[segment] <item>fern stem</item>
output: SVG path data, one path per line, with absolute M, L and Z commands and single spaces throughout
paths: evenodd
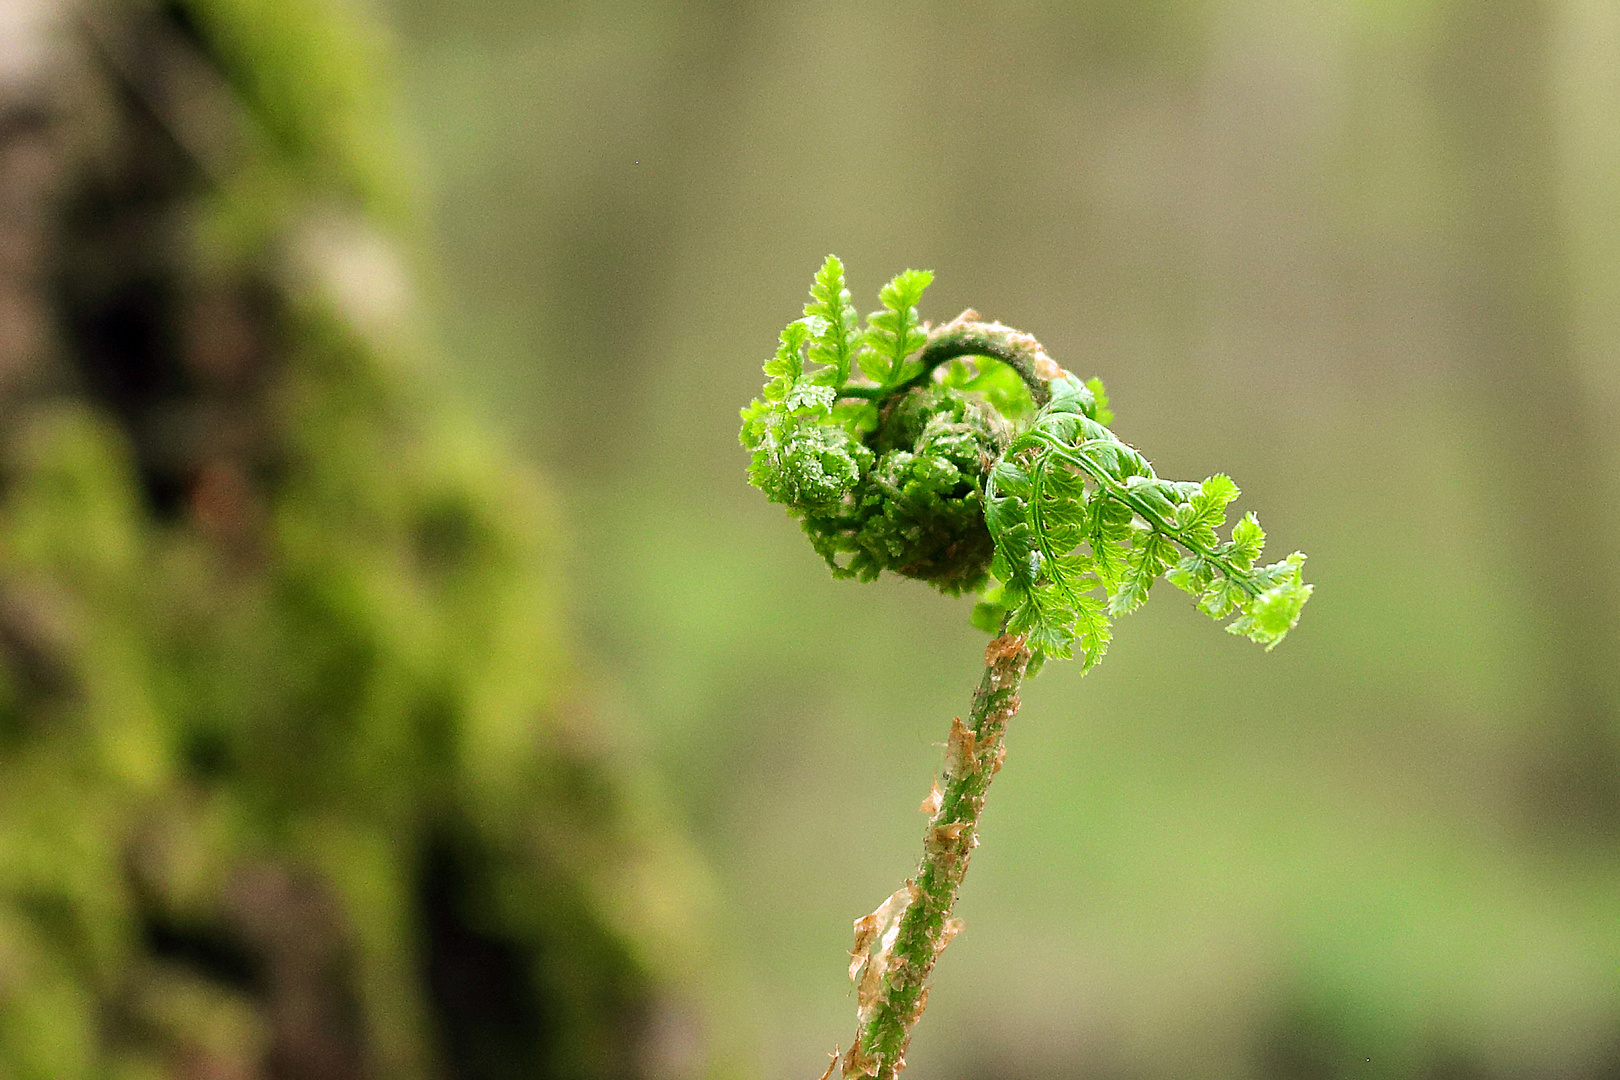
M 843 1060 L 843 1076 L 849 1079 L 872 1076 L 892 1080 L 903 1068 L 911 1031 L 926 1005 L 926 981 L 939 955 L 962 925 L 951 914 L 973 849 L 988 787 L 1003 760 L 1005 725 L 1020 707 L 1019 688 L 1030 658 L 1023 635 L 1001 635 L 985 651 L 985 673 L 973 698 L 968 723 L 954 719 L 946 751 L 945 787 L 930 792 L 933 811 L 925 834 L 923 855 L 916 876 L 896 898 L 910 895 L 887 955 L 871 941 L 877 930 L 871 916 L 857 924 L 857 951 L 862 950 L 861 926 L 870 922 L 865 946 L 871 950 L 857 976 L 862 1024 L 856 1041 Z
M 1013 368 L 1025 384 L 1037 406 L 1045 405 L 1052 395 L 1047 381 L 1059 370 L 1032 335 L 995 323 L 984 323 L 971 308 L 949 323 L 930 329 L 927 343 L 908 360 L 907 364 L 921 364 L 920 370 L 900 383 L 890 386 L 841 385 L 837 389 L 839 398 L 859 398 L 880 403 L 915 387 L 927 384 L 934 370 L 956 358 L 979 356 L 998 360 Z
M 930 330 L 927 343 L 914 357 L 923 366 L 921 371 L 896 388 L 896 392 L 924 384 L 934 369 L 958 357 L 979 356 L 989 357 L 1005 363 L 1016 371 L 1029 389 L 1036 405 L 1044 406 L 1052 395 L 1046 382 L 1060 371 L 1033 335 L 993 322 L 982 322 L 977 313 L 969 309 L 950 322 Z

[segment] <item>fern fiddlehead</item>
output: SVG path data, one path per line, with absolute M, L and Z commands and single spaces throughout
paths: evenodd
M 827 1070 L 888 1080 L 902 1070 L 910 1032 L 926 1004 L 926 978 L 960 924 L 950 916 L 973 847 L 986 789 L 1002 762 L 1004 725 L 1018 709 L 1020 681 L 1050 658 L 1069 658 L 1078 648 L 1085 671 L 1101 660 L 1111 639 L 1111 619 L 1140 607 L 1159 578 L 1195 596 L 1198 609 L 1270 649 L 1294 626 L 1313 588 L 1302 579 L 1302 553 L 1260 567 L 1265 534 L 1251 512 L 1220 536 L 1238 487 L 1222 473 L 1197 483 L 1161 480 L 1143 456 L 1108 429 L 1113 417 L 1100 380 L 1082 381 L 1058 366 L 1031 336 L 967 312 L 936 328 L 921 322 L 916 307 L 933 274 L 909 269 L 880 289 L 881 308 L 860 327 L 839 260 L 830 255 L 815 277 L 803 316 L 783 329 L 763 394 L 742 411 L 741 443 L 752 453 L 749 480 L 795 516 L 836 577 L 872 580 L 885 570 L 925 581 L 949 595 L 982 591 L 973 622 L 994 635 L 967 723 L 954 719 L 946 752 L 945 787 L 933 786 L 923 806 L 930 818 L 917 874 L 873 913 L 858 920 L 850 973 L 857 987 L 859 1031 L 848 1052 Z

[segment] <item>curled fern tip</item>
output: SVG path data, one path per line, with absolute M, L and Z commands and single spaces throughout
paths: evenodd
M 815 276 L 803 317 L 783 329 L 776 354 L 766 361 L 763 395 L 742 411 L 741 443 L 752 453 L 749 481 L 795 516 L 836 577 L 872 580 L 885 571 L 922 580 L 949 594 L 981 593 L 972 622 L 989 633 L 1018 635 L 1028 643 L 1032 673 L 1046 659 L 1081 655 L 1085 670 L 1100 662 L 1112 637 L 1112 620 L 1141 606 L 1160 578 L 1192 595 L 1200 610 L 1270 650 L 1294 627 L 1313 588 L 1302 580 L 1303 553 L 1260 567 L 1265 534 L 1252 512 L 1221 534 L 1239 487 L 1222 473 L 1200 482 L 1168 481 L 1108 427 L 1114 417 L 1100 379 L 1080 380 L 1051 360 L 1034 337 L 967 312 L 936 328 L 920 322 L 917 305 L 934 274 L 908 269 L 879 290 L 880 308 L 860 325 L 840 260 L 830 255 Z

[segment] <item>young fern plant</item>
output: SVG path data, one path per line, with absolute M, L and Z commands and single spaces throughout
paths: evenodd
M 849 973 L 856 986 L 858 1029 L 854 1043 L 824 1073 L 889 1080 L 902 1070 L 910 1034 L 927 1001 L 926 981 L 938 956 L 962 926 L 951 914 L 971 854 L 989 782 L 1003 763 L 1005 725 L 1018 708 L 1020 684 L 1048 659 L 1080 655 L 1084 671 L 1099 663 L 1111 639 L 1111 619 L 1140 607 L 1160 577 L 1196 597 L 1196 607 L 1270 650 L 1295 624 L 1313 588 L 1302 580 L 1303 553 L 1258 566 L 1265 534 L 1251 512 L 1220 536 L 1238 487 L 1222 473 L 1198 483 L 1159 479 L 1145 458 L 1108 429 L 1113 418 L 1100 380 L 1081 381 L 1055 363 L 1032 336 L 966 312 L 937 328 L 921 322 L 916 307 L 932 273 L 908 269 L 881 288 L 880 309 L 860 325 L 838 258 L 829 256 L 815 277 L 803 316 L 783 329 L 762 396 L 742 410 L 741 443 L 752 453 L 749 481 L 796 517 L 836 578 L 874 579 L 885 571 L 923 580 L 948 594 L 981 593 L 972 621 L 993 636 L 967 722 L 952 720 L 943 775 L 922 804 L 929 818 L 918 872 L 870 914 L 857 920 Z

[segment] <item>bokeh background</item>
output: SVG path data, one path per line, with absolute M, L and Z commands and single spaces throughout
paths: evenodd
M 412 140 L 427 170 L 450 346 L 468 390 L 545 464 L 569 505 L 574 613 L 712 865 L 768 1076 L 805 1075 L 850 1025 L 840 957 L 850 916 L 870 910 L 909 868 L 937 740 L 973 682 L 978 643 L 961 604 L 901 581 L 831 583 L 790 522 L 741 483 L 733 413 L 826 251 L 845 259 L 863 312 L 886 277 L 909 265 L 937 271 L 924 315 L 947 319 L 966 305 L 1035 333 L 1062 364 L 1108 382 L 1123 435 L 1174 478 L 1231 472 L 1283 551 L 1305 549 L 1318 591 L 1297 634 L 1269 656 L 1219 632 L 1173 595 L 1122 622 L 1108 662 L 1089 676 L 1056 664 L 1027 690 L 962 904 L 968 927 L 943 961 L 909 1061 L 917 1076 L 1613 1076 L 1620 1067 L 1620 800 L 1616 725 L 1620 359 L 1620 8 L 1593 1 L 505 4 L 395 6 Z
M 968 927 L 941 961 L 907 1075 L 972 1080 L 1078 1077 L 1616 1077 L 1620 1071 L 1620 7 L 1598 0 L 913 2 L 381 0 L 334 17 L 355 30 L 327 52 L 366 51 L 386 145 L 340 130 L 393 163 L 396 198 L 359 202 L 405 253 L 410 333 L 374 348 L 409 355 L 405 418 L 449 409 L 487 452 L 475 476 L 541 475 L 541 510 L 509 527 L 549 538 L 539 559 L 548 645 L 568 659 L 540 728 L 588 729 L 622 802 L 577 801 L 578 830 L 615 805 L 614 841 L 573 862 L 502 841 L 580 787 L 512 781 L 480 802 L 484 773 L 425 779 L 462 831 L 511 856 L 513 880 L 582 880 L 579 921 L 632 944 L 547 967 L 545 890 L 506 889 L 466 941 L 539 941 L 511 963 L 570 987 L 613 962 L 670 991 L 637 1013 L 648 1049 L 602 1074 L 815 1076 L 855 1023 L 844 965 L 852 918 L 873 909 L 913 867 L 939 742 L 976 681 L 983 641 L 957 602 L 910 582 L 833 583 L 789 520 L 744 483 L 735 417 L 825 253 L 843 257 L 863 312 L 883 280 L 909 265 L 936 271 L 923 315 L 944 320 L 967 306 L 1036 334 L 1060 364 L 1108 383 L 1120 432 L 1171 478 L 1234 475 L 1281 553 L 1302 548 L 1316 593 L 1298 630 L 1271 655 L 1220 632 L 1173 592 L 1120 624 L 1108 661 L 1089 675 L 1054 664 L 1026 689 L 960 908 Z M 442 1013 L 411 1066 L 461 1076 L 586 1074 L 517 1039 L 512 1072 L 454 1048 L 484 1029 L 456 1018 L 457 985 L 441 975 L 425 994 Z M 459 639 L 507 589 L 499 583 L 442 618 L 446 650 L 479 651 Z M 412 788 L 370 816 L 387 851 L 411 816 Z M 487 753 L 498 758 L 529 729 L 492 704 Z M 458 678 L 533 679 L 512 657 L 485 671 L 472 658 Z M 393 916 L 408 929 L 438 894 L 422 883 Z M 485 514 L 506 521 L 502 481 L 481 481 Z M 596 886 L 595 863 L 658 866 Z M 438 881 L 431 858 L 405 855 L 399 874 Z M 277 787 L 278 813 L 298 820 L 307 795 Z M 343 458 L 360 475 L 391 460 L 387 451 Z M 378 265 L 350 258 L 351 278 L 377 286 Z M 448 850 L 432 827 L 416 851 Z M 298 838 L 266 844 L 294 860 Z

